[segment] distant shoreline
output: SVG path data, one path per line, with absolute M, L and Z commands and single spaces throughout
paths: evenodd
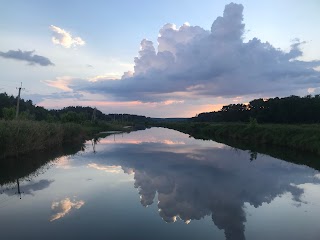
M 231 141 L 254 146 L 265 145 L 283 147 L 297 151 L 308 152 L 320 156 L 320 124 L 306 124 L 300 125 L 278 124 L 268 124 L 246 123 L 211 123 L 181 122 L 179 123 L 162 123 L 157 125 L 159 126 L 169 128 L 191 135 L 192 137 L 221 142 L 229 142 Z

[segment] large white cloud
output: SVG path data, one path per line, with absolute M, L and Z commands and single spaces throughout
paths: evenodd
M 79 37 L 75 37 L 65 30 L 59 27 L 53 25 L 49 26 L 53 33 L 52 42 L 55 44 L 60 45 L 66 48 L 74 47 L 79 46 L 85 45 L 85 41 Z
M 112 95 L 119 100 L 135 100 L 148 102 L 163 101 L 168 99 L 210 97 L 220 96 L 224 97 L 241 96 L 254 94 L 291 93 L 299 89 L 305 89 L 318 87 L 320 83 L 320 72 L 313 69 L 320 65 L 320 61 L 302 61 L 297 59 L 303 55 L 300 45 L 305 43 L 296 39 L 292 45 L 290 51 L 286 52 L 256 38 L 251 39 L 247 43 L 243 39 L 245 28 L 243 21 L 243 5 L 231 3 L 225 6 L 224 15 L 217 18 L 213 23 L 210 31 L 205 30 L 198 26 L 192 26 L 185 24 L 179 28 L 172 24 L 167 24 L 160 28 L 157 51 L 152 41 L 142 39 L 139 54 L 134 60 L 134 72 L 129 75 L 126 73 L 120 81 L 110 81 L 110 79 L 101 79 L 95 82 L 90 82 L 86 80 L 74 81 L 69 87 L 73 89 L 93 93 Z

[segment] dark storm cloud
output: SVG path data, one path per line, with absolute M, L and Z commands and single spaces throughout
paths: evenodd
M 192 26 L 185 24 L 179 28 L 172 24 L 166 24 L 159 30 L 158 49 L 155 49 L 153 42 L 145 39 L 141 41 L 141 46 L 138 56 L 134 60 L 135 64 L 133 73 L 124 75 L 121 80 L 101 80 L 94 82 L 89 82 L 85 80 L 73 82 L 70 86 L 73 90 L 111 95 L 120 100 L 137 100 L 149 102 L 170 99 L 177 97 L 177 92 L 184 93 L 183 97 L 187 98 L 191 96 L 223 96 L 228 97 L 261 93 L 268 94 L 278 92 L 288 92 L 302 88 L 319 87 L 320 83 L 320 72 L 312 69 L 320 65 L 320 61 L 302 61 L 296 59 L 304 55 L 300 46 L 306 43 L 295 39 L 291 45 L 289 53 L 277 48 L 267 42 L 263 42 L 256 37 L 247 42 L 243 42 L 245 27 L 243 20 L 243 5 L 231 3 L 226 5 L 223 15 L 217 18 L 212 24 L 211 31 L 207 31 L 198 26 Z
M 33 53 L 36 51 L 21 51 L 20 49 L 16 51 L 14 50 L 10 50 L 6 52 L 1 52 L 0 50 L 0 56 L 4 58 L 17 60 L 19 61 L 23 61 L 27 62 L 31 65 L 39 64 L 39 65 L 43 66 L 47 66 L 54 65 L 49 59 L 43 56 L 37 55 Z

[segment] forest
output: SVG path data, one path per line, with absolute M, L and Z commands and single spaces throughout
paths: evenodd
M 75 145 L 82 145 L 88 139 L 95 138 L 99 132 L 108 131 L 130 131 L 133 129 L 143 129 L 150 119 L 144 116 L 133 115 L 129 114 L 105 114 L 95 108 L 89 107 L 72 106 L 57 110 L 53 109 L 49 110 L 40 106 L 36 106 L 31 100 L 27 100 L 20 99 L 19 104 L 19 115 L 16 117 L 17 98 L 4 93 L 0 93 L 0 160 L 9 157 L 17 157 L 35 151 L 53 150 L 56 151 L 63 147 Z
M 294 124 L 303 124 L 320 123 L 320 94 L 312 96 L 308 95 L 304 97 L 292 96 L 281 98 L 277 97 L 268 99 L 256 99 L 249 102 L 249 104 L 232 104 L 222 107 L 222 109 L 218 111 L 201 113 L 191 119 L 196 122 L 248 122 L 253 119 L 259 123 L 271 123 Z
M 130 122 L 145 122 L 150 119 L 144 116 L 128 114 L 105 114 L 98 110 L 91 107 L 72 106 L 66 107 L 62 109 L 57 110 L 53 109 L 49 110 L 44 108 L 45 107 L 37 106 L 30 100 L 20 99 L 19 115 L 19 119 L 28 120 L 42 121 L 53 122 L 61 122 L 65 123 L 69 122 L 78 123 L 80 124 L 87 121 L 91 121 L 93 119 L 93 115 L 95 115 L 94 119 L 98 121 L 107 121 Z M 0 119 L 11 120 L 15 118 L 16 113 L 17 97 L 11 96 L 5 93 L 0 93 Z

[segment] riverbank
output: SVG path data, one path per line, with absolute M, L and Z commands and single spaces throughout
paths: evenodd
M 95 124 L 89 123 L 82 124 L 68 123 L 52 123 L 41 121 L 19 120 L 0 120 L 0 158 L 3 158 L 13 156 L 23 155 L 33 151 L 44 151 L 70 144 L 77 144 L 82 143 L 87 139 L 92 138 L 94 134 L 103 131 L 125 131 L 124 127 L 125 125 L 118 123 L 114 123 L 100 122 Z
M 258 124 L 254 122 L 246 124 L 247 123 L 199 123 L 189 122 L 187 123 L 167 123 L 159 124 L 159 126 L 176 130 L 190 135 L 196 138 L 209 139 L 223 143 L 228 142 L 239 142 L 252 145 L 252 146 L 269 145 L 288 148 L 296 150 L 320 155 L 320 124 L 298 125 L 272 124 Z

